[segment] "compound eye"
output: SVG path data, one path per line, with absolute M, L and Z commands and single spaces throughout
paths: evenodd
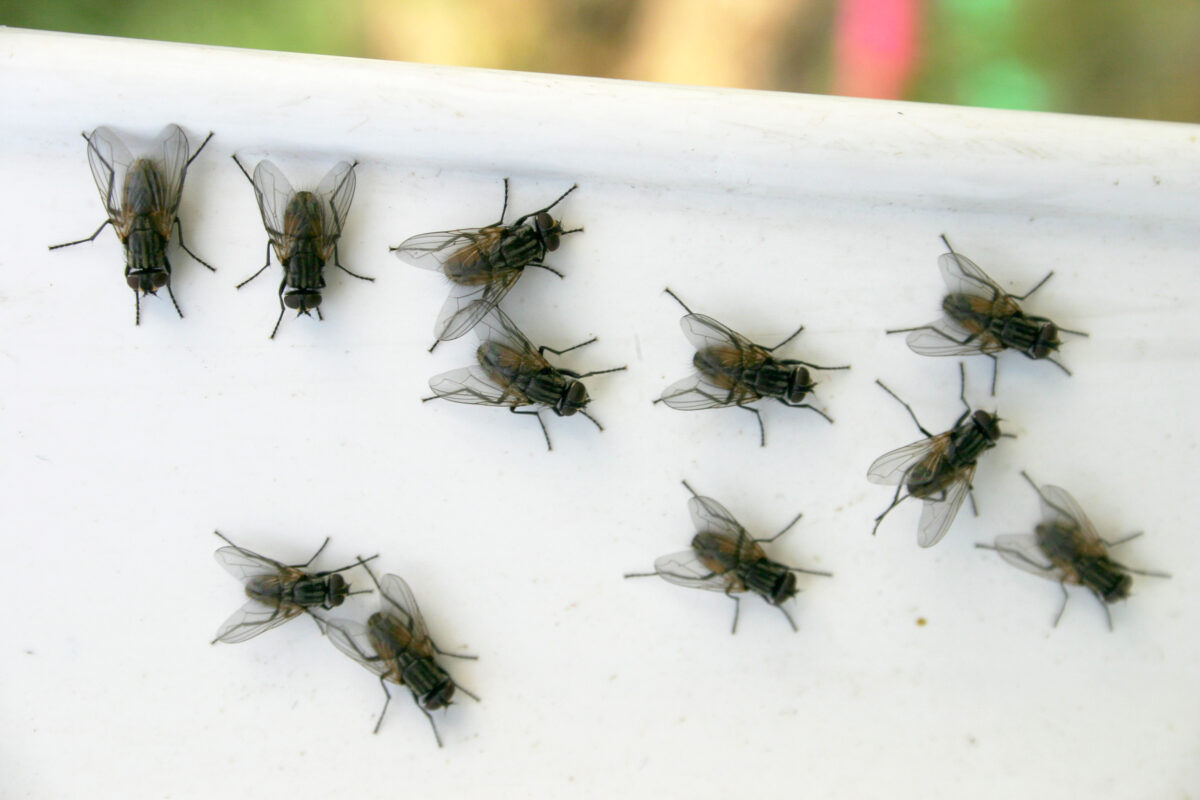
M 167 273 L 163 272 L 152 273 L 151 278 L 155 289 L 161 288 L 167 284 L 169 279 Z
M 304 294 L 294 293 L 285 294 L 284 303 L 286 307 L 293 309 L 300 309 L 302 306 L 304 298 Z

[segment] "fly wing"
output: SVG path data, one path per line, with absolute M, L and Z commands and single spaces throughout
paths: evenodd
M 753 342 L 714 319 L 705 315 L 691 313 L 681 318 L 680 325 L 686 337 L 697 351 L 717 347 L 726 348 L 732 347 L 741 352 L 748 353 L 758 348 Z
M 482 405 L 517 406 L 528 404 L 528 400 L 511 389 L 507 390 L 494 383 L 483 369 L 478 364 L 443 373 L 430 379 L 429 384 L 433 392 L 440 398 L 459 403 Z
M 525 356 L 531 356 L 545 363 L 545 361 L 531 341 L 524 335 L 509 316 L 499 307 L 493 309 L 482 321 L 481 325 L 476 331 L 480 340 L 501 343 Z
M 680 410 L 695 410 L 733 406 L 744 400 L 756 399 L 751 397 L 737 386 L 722 388 L 713 383 L 708 377 L 699 372 L 673 383 L 663 392 L 660 398 L 667 406 Z
M 719 574 L 710 569 L 699 560 L 693 549 L 663 556 L 657 559 L 654 566 L 655 572 L 666 581 L 677 585 L 704 590 L 726 592 L 732 573 Z
M 1082 536 L 1091 543 L 1102 543 L 1092 523 L 1076 500 L 1065 490 L 1055 485 L 1044 485 L 1039 490 L 1043 513 L 1047 520 L 1055 520 L 1079 531 Z
M 981 268 L 968 258 L 955 252 L 939 255 L 938 265 L 950 293 L 974 295 L 991 300 L 1008 295 Z
M 231 574 L 236 578 L 244 582 L 261 575 L 276 575 L 294 570 L 286 565 L 243 548 L 235 545 L 229 545 L 218 549 L 214 554 L 215 559 Z
M 342 233 L 356 188 L 356 176 L 354 171 L 357 161 L 353 164 L 341 160 L 323 178 L 315 193 L 319 199 L 325 237 L 326 259 L 332 253 L 334 245 Z
M 1018 568 L 1051 580 L 1062 581 L 1062 571 L 1051 564 L 1037 545 L 1036 537 L 1030 534 L 1004 534 L 996 537 L 992 548 L 1008 563 Z
M 285 212 L 295 191 L 281 171 L 271 161 L 263 160 L 256 166 L 252 181 L 263 222 L 267 232 L 277 249 L 290 252 L 291 248 L 286 245 Z
M 455 283 L 439 314 L 435 327 L 435 336 L 441 341 L 450 340 L 460 337 L 473 328 L 487 315 L 498 308 L 498 304 L 522 274 L 522 270 L 504 270 L 491 273 L 493 278 L 485 282 L 469 284 Z
M 120 222 L 123 190 L 128 170 L 134 160 L 129 150 L 115 133 L 107 127 L 97 127 L 87 138 L 88 144 L 87 150 L 89 165 L 102 201 L 109 219 L 116 225 Z
M 229 617 L 218 631 L 214 640 L 229 643 L 238 643 L 248 640 L 284 623 L 303 612 L 300 606 L 273 607 L 251 599 Z
M 412 634 L 412 647 L 429 656 L 433 656 L 433 649 L 427 627 L 416 600 L 409 586 L 399 575 L 387 574 L 380 580 L 381 608 L 397 617 Z
M 995 337 L 974 336 L 947 316 L 910 332 L 906 338 L 907 345 L 916 353 L 927 356 L 956 356 L 998 352 L 1004 349 L 1004 345 Z
M 343 619 L 325 619 L 324 629 L 329 639 L 337 649 L 378 676 L 382 676 L 390 670 L 390 664 L 376 654 L 370 642 L 366 628 L 362 623 Z
M 698 532 L 709 532 L 722 534 L 734 541 L 739 541 L 743 538 L 750 538 L 744 529 L 727 509 L 714 499 L 703 496 L 693 496 L 689 501 L 688 506 L 694 525 Z
M 938 462 L 931 462 L 930 467 L 934 470 L 940 461 L 947 435 L 943 433 L 931 438 L 922 439 L 891 451 L 878 458 L 869 468 L 867 476 L 870 482 L 878 484 L 896 485 L 903 480 L 911 468 L 927 456 L 936 451 Z
M 441 272 L 445 263 L 456 256 L 461 259 L 471 257 L 463 251 L 471 248 L 484 249 L 490 242 L 494 242 L 501 229 L 493 227 L 485 229 L 477 228 L 433 232 L 420 234 L 410 237 L 392 250 L 398 258 L 411 265 Z
M 975 469 L 973 465 L 963 469 L 956 480 L 946 488 L 944 497 L 940 499 L 925 499 L 918 527 L 918 542 L 921 547 L 929 548 L 935 545 L 945 536 L 956 516 L 970 488 Z
M 163 180 L 162 196 L 155 205 L 162 217 L 159 227 L 168 233 L 174 222 L 180 201 L 189 155 L 189 145 L 186 135 L 178 125 L 170 124 L 164 128 L 154 142 L 151 152 L 151 158 L 156 165 Z

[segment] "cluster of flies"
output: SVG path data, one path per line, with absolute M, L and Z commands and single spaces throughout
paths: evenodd
M 508 179 L 500 218 L 490 225 L 419 234 L 390 249 L 405 263 L 440 272 L 452 286 L 435 324 L 435 346 L 477 331 L 476 363 L 431 378 L 432 399 L 503 408 L 538 419 L 548 450 L 553 448 L 541 412 L 548 409 L 558 416 L 582 415 L 604 430 L 586 408 L 591 400 L 582 379 L 623 370 L 625 366 L 580 373 L 551 364 L 545 353 L 561 355 L 595 342 L 595 338 L 561 350 L 533 344 L 499 305 L 528 267 L 564 275 L 544 261 L 566 236 L 584 228 L 566 228 L 550 212 L 578 187 L 572 186 L 550 204 L 507 223 Z M 386 680 L 408 686 L 425 713 L 447 705 L 456 685 L 433 659 L 437 653 L 406 583 L 391 574 L 376 582 L 382 608 L 365 625 L 323 618 L 314 611 L 339 605 L 350 590 L 340 574 L 371 559 L 337 570 L 309 574 L 303 565 L 289 567 L 231 544 L 217 552 L 218 559 L 245 582 L 251 601 L 218 633 L 218 641 L 242 641 L 304 612 L 314 617 L 336 646 Z M 211 132 L 193 152 L 182 129 L 168 124 L 143 156 L 134 157 L 117 135 L 103 126 L 85 135 L 88 159 L 107 217 L 91 237 L 50 247 L 54 249 L 92 241 L 111 224 L 125 251 L 125 278 L 135 297 L 135 324 L 140 323 L 140 298 L 165 287 L 178 314 L 166 248 L 175 233 L 183 250 L 209 270 L 215 269 L 186 246 L 178 213 L 186 171 L 213 136 Z M 265 265 L 236 287 L 240 288 L 270 267 L 272 249 L 283 270 L 273 339 L 287 309 L 320 318 L 325 266 L 330 263 L 353 277 L 371 282 L 341 264 L 338 247 L 355 191 L 355 162 L 338 162 L 315 189 L 296 191 L 273 163 L 261 160 L 251 173 L 234 154 L 233 159 L 252 185 L 268 239 Z M 693 374 L 669 386 L 655 402 L 680 410 L 741 407 L 755 415 L 763 447 L 767 436 L 757 401 L 774 400 L 789 407 L 810 409 L 831 423 L 830 415 L 808 402 L 815 388 L 811 370 L 848 370 L 775 355 L 798 336 L 803 326 L 772 348 L 758 344 L 709 316 L 695 313 L 669 288 L 665 290 L 684 309 L 681 328 L 694 349 Z M 926 325 L 886 331 L 906 334 L 911 350 L 925 356 L 987 355 L 993 362 L 991 393 L 996 394 L 999 354 L 1009 349 L 1069 371 L 1059 359 L 1060 334 L 1087 335 L 1024 312 L 1020 304 L 1049 281 L 1052 271 L 1023 295 L 1011 295 L 942 237 L 948 250 L 938 260 L 948 291 L 942 302 L 942 317 Z M 880 381 L 876 382 L 908 411 L 924 438 L 879 457 L 867 471 L 870 482 L 897 486 L 891 504 L 875 519 L 875 526 L 908 497 L 923 501 L 917 542 L 931 548 L 946 535 L 972 486 L 978 459 L 1004 436 L 995 413 L 972 409 L 966 399 L 966 373 L 960 364 L 962 413 L 949 429 L 936 435 L 921 425 L 911 407 Z M 1043 518 L 1032 535 L 1003 535 L 987 546 L 1013 565 L 1063 584 L 1083 585 L 1105 604 L 1128 597 L 1133 574 L 1167 577 L 1162 573 L 1132 569 L 1109 558 L 1106 547 L 1129 541 L 1105 542 L 1070 495 L 1058 487 L 1034 485 L 1042 502 Z M 653 573 L 673 583 L 736 595 L 750 590 L 791 617 L 782 605 L 797 593 L 795 572 L 826 575 L 769 560 L 761 544 L 776 539 L 753 539 L 719 503 L 688 490 L 697 532 L 690 551 L 658 559 Z
M 379 556 L 357 557 L 353 563 L 332 570 L 310 571 L 310 567 L 329 542 L 328 537 L 308 561 L 290 566 L 242 547 L 216 531 L 216 535 L 228 544 L 215 552 L 215 560 L 243 584 L 247 601 L 224 622 L 212 642 L 241 643 L 304 614 L 310 616 L 335 647 L 378 677 L 386 699 L 373 730 L 377 734 L 391 699 L 387 682 L 406 687 L 431 726 L 439 747 L 443 744 L 431 712 L 448 707 L 459 692 L 478 701 L 478 697 L 455 681 L 438 661 L 438 655 L 473 660 L 476 656 L 450 653 L 439 648 L 431 637 L 412 590 L 401 577 L 389 573 L 378 579 L 367 563 Z M 379 593 L 379 608 L 364 622 L 328 616 L 324 613 L 343 604 L 347 596 L 374 592 Z M 358 567 L 368 574 L 375 589 L 353 591 L 343 573 Z

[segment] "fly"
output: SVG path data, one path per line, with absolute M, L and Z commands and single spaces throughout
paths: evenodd
M 992 448 L 1001 436 L 1013 436 L 999 432 L 999 417 L 982 410 L 972 411 L 965 398 L 965 370 L 960 362 L 961 398 L 965 409 L 949 431 L 934 435 L 921 425 L 911 407 L 881 382 L 876 381 L 886 392 L 903 405 L 926 438 L 889 452 L 876 460 L 868 470 L 868 480 L 878 484 L 897 484 L 896 493 L 891 504 L 875 520 L 874 535 L 885 516 L 907 497 L 925 501 L 918 528 L 918 541 L 921 547 L 932 547 L 943 538 L 956 516 L 965 496 L 970 492 L 978 458 L 985 451 Z
M 603 432 L 603 426 L 585 410 L 591 400 L 581 379 L 596 375 L 625 370 L 626 366 L 580 373 L 552 366 L 543 354 L 547 351 L 560 355 L 595 342 L 595 338 L 562 350 L 556 350 L 547 346 L 535 347 L 499 307 L 493 309 L 477 332 L 481 340 L 476 352 L 478 364 L 438 375 L 429 380 L 434 396 L 423 398 L 423 402 L 440 398 L 460 403 L 506 407 L 514 414 L 534 415 L 540 424 L 549 450 L 553 447 L 539 410 L 546 407 L 559 416 L 584 415 Z
M 112 225 L 125 251 L 125 279 L 135 295 L 135 325 L 140 324 L 140 297 L 165 287 L 179 317 L 183 316 L 170 285 L 172 270 L 166 251 L 173 229 L 177 229 L 180 247 L 196 261 L 211 271 L 216 269 L 193 253 L 184 242 L 181 222 L 177 215 L 187 169 L 213 136 L 211 132 L 190 157 L 187 137 L 177 125 L 169 124 L 157 137 L 149 154 L 135 158 L 117 135 L 107 127 L 98 127 L 90 134 L 82 133 L 86 141 L 89 164 L 107 214 L 105 222 L 88 238 L 51 246 L 51 250 L 93 241 L 107 225 Z
M 356 187 L 355 168 L 358 163 L 338 162 L 326 175 L 314 191 L 296 191 L 277 167 L 268 160 L 259 161 L 252 176 L 234 154 L 233 159 L 253 186 L 263 222 L 269 238 L 265 265 L 235 288 L 240 289 L 270 267 L 272 246 L 284 272 L 278 291 L 281 311 L 269 338 L 273 340 L 287 307 L 308 316 L 315 309 L 319 319 L 323 319 L 319 306 L 322 300 L 321 292 L 326 286 L 323 271 L 328 261 L 352 277 L 373 282 L 374 278 L 358 275 L 340 264 L 338 246 Z
M 561 237 L 584 229 L 563 230 L 561 222 L 548 213 L 576 189 L 575 184 L 548 206 L 520 217 L 510 225 L 503 222 L 508 202 L 509 180 L 504 181 L 504 202 L 499 221 L 485 227 L 426 233 L 413 236 L 391 249 L 404 263 L 441 272 L 454 284 L 435 325 L 435 342 L 429 349 L 431 353 L 439 342 L 461 337 L 494 309 L 529 266 L 544 269 L 562 278 L 562 273 L 544 263 L 545 256 L 559 247 Z
M 742 408 L 754 414 L 760 427 L 760 445 L 765 447 L 765 430 L 760 411 L 749 404 L 762 399 L 773 399 L 788 407 L 811 409 L 832 424 L 832 419 L 823 411 L 803 401 L 816 385 L 808 369 L 846 370 L 850 365 L 829 367 L 795 359 L 776 358 L 773 353 L 805 330 L 803 325 L 777 345 L 768 348 L 754 343 L 742 335 L 708 316 L 694 313 L 668 287 L 665 291 L 688 312 L 681 320 L 682 331 L 697 351 L 692 358 L 696 373 L 673 384 L 654 403 L 662 402 L 672 408 L 683 410 L 734 407 Z
M 1070 375 L 1065 365 L 1051 357 L 1060 347 L 1059 332 L 1087 337 L 1086 333 L 1060 328 L 1048 318 L 1024 314 L 1019 304 L 1043 286 L 1054 275 L 1053 270 L 1023 295 L 1010 295 L 969 259 L 955 251 L 943 234 L 942 239 L 949 251 L 939 257 L 939 267 L 949 291 L 942 301 L 943 318 L 921 327 L 889 330 L 887 334 L 907 332 L 906 343 L 915 353 L 928 356 L 952 356 L 982 354 L 989 356 L 993 363 L 992 395 L 995 395 L 998 362 L 997 353 L 1007 349 L 1015 350 L 1034 360 L 1048 360 Z
M 774 536 L 763 539 L 754 539 L 721 504 L 711 498 L 698 495 L 685 480 L 683 484 L 692 496 L 688 506 L 697 532 L 691 543 L 691 549 L 657 558 L 653 572 L 625 574 L 625 578 L 659 576 L 671 583 L 687 587 L 721 592 L 735 602 L 735 613 L 731 633 L 736 633 L 740 609 L 739 593 L 753 592 L 781 611 L 795 632 L 798 626 L 782 604 L 797 595 L 796 572 L 831 577 L 832 573 L 785 565 L 768 558 L 761 544 L 773 542 L 790 530 L 802 517 L 800 513 Z
M 221 533 L 214 533 L 229 545 L 218 549 L 214 555 L 217 561 L 236 578 L 242 581 L 249 600 L 222 625 L 212 643 L 219 641 L 230 643 L 246 641 L 314 608 L 330 609 L 342 604 L 347 595 L 366 593 L 370 590 L 353 592 L 341 573 L 372 559 L 360 560 L 339 569 L 311 573 L 306 570 L 329 543 L 328 536 L 309 561 L 296 565 L 287 565 L 236 545 Z
M 476 656 L 449 653 L 438 648 L 431 638 L 412 591 L 403 579 L 393 574 L 386 574 L 381 581 L 366 567 L 380 594 L 380 610 L 370 616 L 366 624 L 342 619 L 325 620 L 327 635 L 338 649 L 379 677 L 386 699 L 373 732 L 378 732 L 391 698 L 386 682 L 408 687 L 418 707 L 429 721 L 439 747 L 444 746 L 431 712 L 449 706 L 457 690 L 479 702 L 478 697 L 454 681 L 435 659 L 435 654 L 473 660 Z
M 1056 627 L 1064 612 L 1068 598 L 1066 584 L 1084 586 L 1096 597 L 1105 611 L 1109 629 L 1114 628 L 1107 604 L 1128 598 L 1132 583 L 1131 573 L 1169 579 L 1168 573 L 1135 569 L 1110 559 L 1107 548 L 1118 546 L 1140 536 L 1143 532 L 1137 532 L 1112 542 L 1102 539 L 1076 500 L 1062 488 L 1051 485 L 1039 487 L 1023 470 L 1022 475 L 1038 494 L 1041 504 L 1043 519 L 1036 525 L 1034 534 L 1007 534 L 998 536 L 992 545 L 980 544 L 976 547 L 997 551 L 1005 561 L 1019 568 L 1059 583 L 1063 593 L 1063 601 L 1053 623 Z

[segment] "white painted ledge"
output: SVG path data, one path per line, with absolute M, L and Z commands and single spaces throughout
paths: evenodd
M 1200 721 L 1196 511 L 1200 165 L 1197 126 L 628 83 L 116 40 L 0 30 L 0 208 L 7 223 L 0 259 L 0 486 L 9 613 L 0 661 L 0 768 L 7 796 L 241 796 L 267 785 L 283 795 L 704 797 L 733 790 L 826 797 L 1178 797 L 1200 785 Z M 567 278 L 528 274 L 507 306 L 535 340 L 561 346 L 599 335 L 569 366 L 631 368 L 590 383 L 604 435 L 580 419 L 549 419 L 551 454 L 531 421 L 484 409 L 420 404 L 429 375 L 470 362 L 472 338 L 424 352 L 446 285 L 386 253 L 410 233 L 491 222 L 504 176 L 512 177 L 514 211 L 535 209 L 577 181 L 562 217 L 587 227 L 552 257 Z M 971 394 L 1021 437 L 989 452 L 976 477 L 982 517 L 963 516 L 934 551 L 915 547 L 916 507 L 897 510 L 873 540 L 870 522 L 890 497 L 863 477 L 873 457 L 916 437 L 907 415 L 871 383 L 882 377 L 939 429 L 958 415 L 955 362 L 918 358 L 882 329 L 934 319 L 942 290 L 936 267 L 941 232 L 1008 287 L 1023 289 L 1053 267 L 1058 273 L 1028 306 L 1093 336 L 1064 345 L 1074 376 L 1006 355 L 997 399 L 986 397 L 987 363 L 970 362 Z M 238 588 L 211 559 L 214 526 L 257 551 L 299 561 L 329 533 L 329 563 L 373 551 L 413 586 L 441 643 L 480 654 L 480 662 L 450 666 L 485 702 L 457 704 L 441 722 L 447 748 L 437 752 L 424 720 L 399 692 L 379 737 L 369 735 L 380 697 L 373 679 L 298 621 L 242 646 L 208 647 L 210 635 L 238 603 Z M 115 237 L 52 254 L 45 246 L 90 233 L 102 219 L 78 132 L 101 124 L 149 135 L 169 121 L 215 137 L 189 173 L 181 213 L 192 249 L 219 267 L 215 276 L 173 253 L 182 322 L 165 299 L 147 301 L 137 329 Z M 295 181 L 357 156 L 359 188 L 341 250 L 344 264 L 379 280 L 368 285 L 331 272 L 325 323 L 287 317 L 273 343 L 276 277 L 232 289 L 260 265 L 265 241 L 249 187 L 228 156 L 272 157 Z M 835 426 L 806 412 L 766 407 L 767 449 L 748 413 L 683 414 L 649 404 L 689 364 L 668 284 L 695 307 L 767 343 L 808 325 L 792 352 L 818 363 L 852 363 L 817 388 Z M 803 508 L 804 521 L 774 552 L 837 577 L 802 579 L 795 636 L 776 611 L 749 597 L 735 638 L 724 598 L 619 576 L 685 546 L 691 533 L 681 477 L 725 504 L 752 530 L 771 532 Z M 1135 580 L 1135 598 L 1115 608 L 1112 635 L 1092 599 L 1075 591 L 1060 627 L 1050 630 L 1059 590 L 972 547 L 1000 532 L 1028 530 L 1038 511 L 1019 469 L 1070 489 L 1104 532 L 1147 530 L 1122 558 L 1175 573 L 1172 581 Z

